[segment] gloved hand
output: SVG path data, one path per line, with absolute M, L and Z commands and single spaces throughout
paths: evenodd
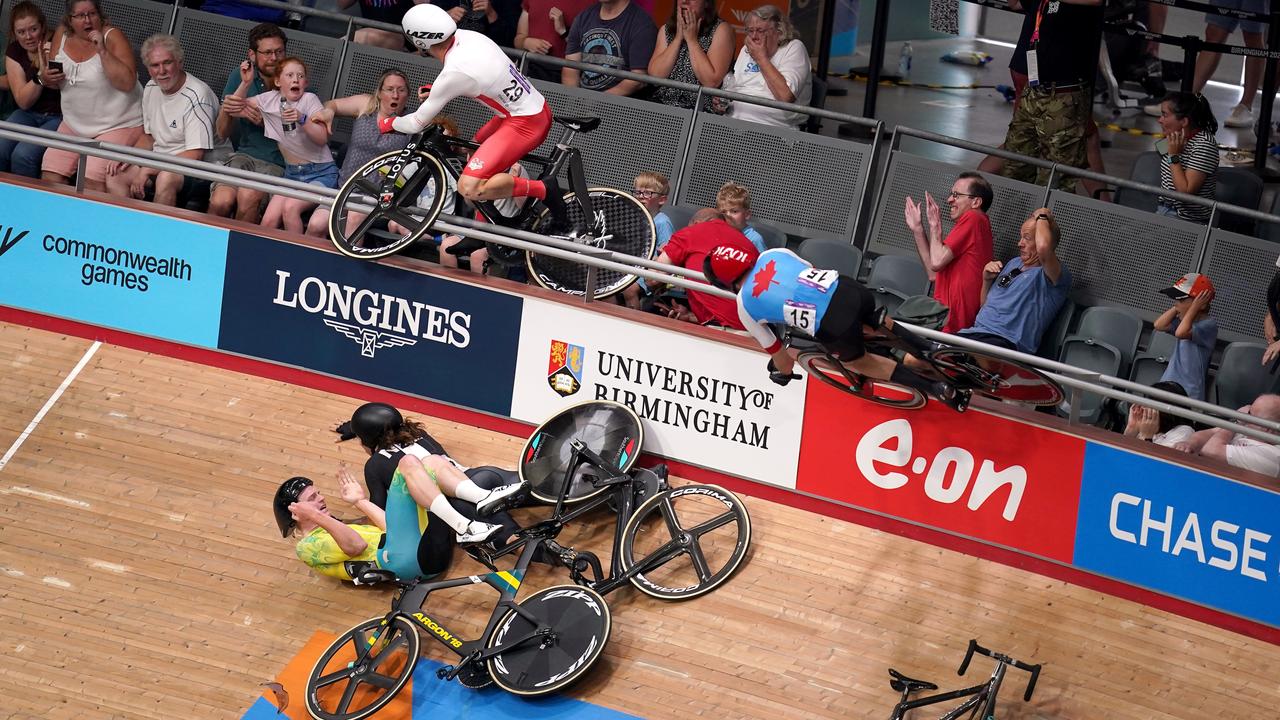
M 393 117 L 385 117 L 378 120 L 378 128 L 381 133 L 384 134 L 395 132 L 393 125 L 395 118 Z
M 769 359 L 767 366 L 769 373 L 769 377 L 771 381 L 781 386 L 787 386 L 791 380 L 800 379 L 801 375 L 793 373 L 783 373 L 778 370 L 773 360 Z

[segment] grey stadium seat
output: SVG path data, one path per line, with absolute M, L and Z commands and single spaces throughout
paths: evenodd
M 842 275 L 857 278 L 860 270 L 863 257 L 862 251 L 848 241 L 829 238 L 808 238 L 801 243 L 797 254 L 818 268 L 838 270 Z
M 765 245 L 765 249 L 770 249 L 785 248 L 787 245 L 787 236 L 786 232 L 764 221 L 753 218 L 749 223 L 763 238 Z
M 867 288 L 877 296 L 877 300 L 891 315 L 906 297 L 926 294 L 929 286 L 929 279 L 926 271 L 918 259 L 897 255 L 882 255 L 875 260 L 865 284 Z
M 1264 187 L 1263 182 L 1258 176 L 1247 170 L 1231 167 L 1220 167 L 1217 174 L 1216 199 L 1220 202 L 1257 210 L 1260 206 Z M 1255 228 L 1255 221 L 1238 215 L 1220 210 L 1218 218 L 1218 226 L 1226 230 L 1246 235 L 1253 235 Z
M 1128 310 L 1112 307 L 1097 306 L 1086 308 L 1081 314 L 1077 329 L 1067 340 L 1078 339 L 1094 340 L 1108 345 L 1116 349 L 1120 354 L 1120 365 L 1117 369 L 1119 373 L 1126 373 L 1134 359 L 1143 328 L 1143 321 Z
M 1260 343 L 1244 342 L 1233 342 L 1225 348 L 1218 371 L 1209 390 L 1209 401 L 1230 409 L 1236 409 L 1249 404 L 1261 394 L 1275 392 L 1276 375 L 1269 373 L 1270 368 L 1261 366 L 1261 359 L 1266 346 Z
M 1134 181 L 1156 186 L 1160 186 L 1161 180 L 1161 153 L 1153 151 L 1148 151 L 1139 154 L 1136 159 L 1129 179 Z M 1121 205 L 1150 212 L 1156 211 L 1157 196 L 1153 194 L 1121 187 L 1116 190 L 1114 197 L 1115 203 Z
M 1074 336 L 1064 342 L 1059 360 L 1071 366 L 1111 376 L 1118 375 L 1121 364 L 1121 351 L 1106 342 Z M 1102 419 L 1105 406 L 1105 398 L 1098 394 L 1083 392 L 1081 396 L 1079 417 L 1083 423 L 1096 424 Z M 1067 418 L 1071 414 L 1070 394 L 1067 399 L 1057 409 L 1058 414 Z

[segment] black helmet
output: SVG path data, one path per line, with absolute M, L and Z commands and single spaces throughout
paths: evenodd
M 375 449 L 378 441 L 387 431 L 396 429 L 403 425 L 404 420 L 399 411 L 389 404 L 376 402 L 365 404 L 356 409 L 350 421 L 339 426 L 336 430 L 340 435 L 340 442 L 358 437 L 366 448 Z
M 283 538 L 287 538 L 295 522 L 288 507 L 297 501 L 299 497 L 306 488 L 313 485 L 313 481 L 306 477 L 296 476 L 283 482 L 278 489 L 273 500 L 273 509 L 275 517 Z

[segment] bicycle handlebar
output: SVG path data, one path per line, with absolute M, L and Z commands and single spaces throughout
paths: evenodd
M 1000 665 L 1008 665 L 1029 672 L 1031 676 L 1024 694 L 1024 701 L 1030 701 L 1041 669 L 1041 664 L 1030 664 L 1024 663 L 1004 654 L 992 651 L 979 645 L 975 639 L 970 639 L 964 658 L 958 670 L 958 675 L 964 675 L 975 652 L 982 655 L 993 658 Z

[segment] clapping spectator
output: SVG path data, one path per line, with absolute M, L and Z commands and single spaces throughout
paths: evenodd
M 300 58 L 288 57 L 280 61 L 275 89 L 245 99 L 246 106 L 254 107 L 261 113 L 266 137 L 276 141 L 286 163 L 284 178 L 336 190 L 338 170 L 328 145 L 329 133 L 324 125 L 308 122 L 308 117 L 324 108 L 315 93 L 307 92 L 307 68 Z M 301 215 L 316 204 L 276 194 L 269 202 L 261 223 L 264 227 L 277 228 L 300 234 L 306 230 Z M 241 64 L 242 83 L 238 93 L 241 98 L 254 73 L 251 63 L 247 60 Z
M 738 230 L 761 252 L 767 249 L 762 235 L 748 224 L 752 216 L 751 205 L 751 197 L 749 189 L 744 186 L 732 181 L 728 181 L 718 190 L 716 198 L 716 208 L 724 217 L 725 221 L 734 228 Z
M 598 4 L 584 10 L 575 18 L 566 41 L 566 59 L 584 62 L 637 73 L 645 73 L 652 58 L 656 36 L 656 27 L 648 14 L 628 0 L 600 0 Z M 601 91 L 617 95 L 635 95 L 648 86 L 644 83 L 594 71 L 583 71 L 565 66 L 562 70 L 562 83 L 568 86 Z
M 134 52 L 123 32 L 111 25 L 103 15 L 97 0 L 74 0 L 68 4 L 68 15 L 52 37 L 53 61 L 62 65 L 46 64 L 41 75 L 42 85 L 61 89 L 62 122 L 57 129 L 60 133 L 122 145 L 133 145 L 143 133 L 141 102 L 142 90 L 138 80 Z M 45 152 L 42 162 L 42 175 L 45 180 L 66 184 L 77 173 L 78 155 L 70 151 L 51 148 Z M 87 158 L 84 182 L 86 188 L 105 192 L 105 180 L 110 160 L 92 156 Z
M 993 192 L 989 183 L 978 173 L 964 172 L 957 177 L 948 196 L 949 215 L 954 224 L 951 232 L 943 240 L 940 209 L 930 194 L 925 193 L 925 212 L 928 223 L 928 237 L 923 226 L 919 205 L 910 197 L 906 197 L 904 210 L 907 225 L 914 237 L 918 253 L 931 279 L 935 280 L 934 298 L 950 309 L 942 331 L 954 333 L 972 326 L 982 304 L 983 268 L 992 260 L 993 242 L 991 227 L 987 212 L 993 200 Z
M 720 88 L 732 60 L 735 40 L 732 28 L 718 17 L 714 0 L 676 0 L 668 20 L 657 32 L 654 53 L 648 65 L 648 75 L 710 88 Z M 653 99 L 663 104 L 685 108 L 692 108 L 698 95 L 697 91 L 661 86 L 655 89 Z M 703 96 L 700 110 L 710 110 L 710 96 Z
M 1280 446 L 1221 428 L 1212 428 L 1195 432 L 1188 440 L 1174 445 L 1176 449 L 1224 462 L 1230 466 L 1280 478 Z M 1241 412 L 1272 422 L 1280 421 L 1280 395 L 1264 394 L 1255 399 L 1250 405 L 1240 408 Z
M 1170 287 L 1160 291 L 1174 300 L 1174 305 L 1155 320 L 1153 329 L 1164 332 L 1173 331 L 1177 340 L 1173 355 L 1160 380 L 1178 384 L 1189 398 L 1204 401 L 1206 378 L 1210 359 L 1217 341 L 1218 327 L 1216 320 L 1208 315 L 1215 292 L 1214 287 L 1208 276 L 1196 273 L 1188 273 L 1180 278 Z
M 42 10 L 33 3 L 25 0 L 13 6 L 10 16 L 9 40 L 5 56 L 5 65 L 8 88 L 18 108 L 5 119 L 10 123 L 51 131 L 56 130 L 62 121 L 59 92 L 56 88 L 43 86 L 40 74 L 47 65 L 51 34 Z M 0 138 L 0 172 L 9 172 L 32 178 L 39 178 L 45 146 Z
M 802 41 L 797 38 L 789 20 L 776 5 L 763 5 L 752 11 L 746 18 L 746 38 L 734 64 L 732 73 L 723 82 L 723 90 L 784 102 L 807 105 L 811 98 L 812 72 L 808 52 Z M 734 102 L 729 106 L 728 115 L 733 118 L 780 127 L 800 127 L 807 115 L 743 102 Z M 717 99 L 716 105 L 722 106 L 723 100 Z
M 1170 94 L 1162 101 L 1159 122 L 1168 144 L 1167 152 L 1162 159 L 1161 174 L 1161 187 L 1166 190 L 1181 192 L 1211 200 L 1216 196 L 1217 172 L 1219 165 L 1219 154 L 1215 135 L 1218 125 L 1205 96 L 1176 92 Z M 1176 217 L 1206 225 L 1210 216 L 1210 206 L 1187 203 L 1171 198 L 1159 197 L 1157 213 Z
M 253 70 L 251 79 L 245 85 L 239 65 L 231 70 L 223 91 L 223 101 L 217 118 L 216 129 L 219 136 L 231 139 L 236 149 L 223 164 L 234 169 L 248 171 L 272 177 L 283 177 L 284 161 L 276 144 L 264 136 L 262 115 L 256 106 L 247 103 L 245 99 L 274 88 L 279 63 L 285 55 L 287 39 L 280 27 L 270 23 L 263 23 L 252 28 L 248 36 L 247 58 Z M 234 215 L 237 220 L 255 224 L 260 220 L 262 204 L 267 196 L 263 191 L 214 182 L 208 211 L 223 218 Z
M 151 78 L 143 92 L 144 132 L 134 146 L 144 149 L 194 160 L 219 162 L 231 153 L 230 142 L 216 135 L 215 124 L 219 104 L 217 96 L 202 80 L 185 72 L 183 49 L 173 35 L 157 34 L 143 42 L 142 56 Z M 184 187 L 190 192 L 197 180 L 169 171 L 116 161 L 109 169 L 107 188 L 113 195 L 143 199 L 150 188 L 158 205 L 175 206 Z
M 1191 426 L 1183 422 L 1179 416 L 1157 410 L 1143 405 L 1133 404 L 1130 408 L 1124 435 L 1153 443 L 1160 446 L 1172 448 L 1188 440 L 1195 432 Z M 1186 395 L 1181 385 L 1175 382 L 1162 381 L 1154 384 L 1152 388 L 1179 395 Z
M 520 0 L 429 0 L 434 4 L 446 10 L 456 23 L 458 28 L 481 33 L 487 36 L 501 47 L 514 47 L 521 7 Z
M 524 0 L 517 26 L 514 47 L 537 55 L 565 58 L 566 37 L 577 15 L 583 10 L 594 5 L 596 0 Z M 531 78 L 548 81 L 561 82 L 561 67 L 541 64 L 535 61 L 529 63 L 526 74 Z

